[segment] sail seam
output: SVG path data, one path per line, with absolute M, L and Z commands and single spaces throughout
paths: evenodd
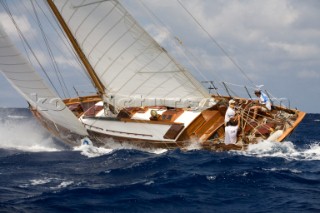
M 105 36 L 111 32 L 112 32 L 113 29 L 118 26 L 118 24 L 125 18 L 121 17 L 123 18 L 119 19 L 117 23 L 116 23 L 103 35 L 102 36 L 95 45 L 92 49 L 88 54 L 89 56 L 91 55 L 93 51 L 105 37 Z M 100 62 L 109 51 L 116 43 L 118 41 L 122 38 L 118 38 L 116 42 L 114 42 L 110 47 L 109 45 L 109 48 L 104 51 L 97 62 L 95 63 L 94 68 L 96 68 Z
M 149 47 L 153 44 L 151 42 L 146 48 L 137 55 L 132 58 L 117 74 L 114 78 L 109 81 L 112 82 L 117 78 L 119 77 L 119 75 L 123 73 L 129 66 L 131 64 L 138 58 L 142 55 L 143 55 L 146 50 L 150 48 Z M 125 50 L 127 51 L 137 43 L 139 39 L 137 39 Z M 145 36 L 145 32 L 142 32 L 142 34 L 140 34 L 139 38 L 141 38 L 144 34 Z
M 88 33 L 84 38 L 81 44 L 83 47 L 85 44 L 85 43 L 90 35 L 94 32 L 97 27 L 110 15 L 115 8 L 114 6 L 110 11 L 97 22 L 97 24 L 95 24 L 91 30 L 88 30 Z
M 101 1 L 93 2 L 89 3 L 80 5 L 73 6 L 73 8 L 77 9 L 83 7 L 95 4 L 98 4 L 103 3 L 107 1 L 114 1 L 112 0 L 99 0 Z
M 152 75 L 141 84 L 137 87 L 136 88 L 131 94 L 131 95 L 136 92 L 136 91 L 142 87 L 142 85 L 146 84 L 149 80 L 155 76 L 154 72 Z M 164 67 L 163 65 L 163 68 L 159 71 L 161 74 L 162 70 L 163 70 L 172 63 L 171 62 L 170 60 Z M 149 64 L 153 62 L 155 59 L 151 61 L 150 60 Z M 161 51 L 160 54 L 156 57 L 159 57 L 161 55 Z M 135 77 L 137 74 L 136 72 Z M 140 73 L 139 70 L 138 73 Z
M 94 7 L 91 12 L 87 14 L 87 16 L 83 19 L 82 23 L 83 23 L 88 19 L 91 14 L 93 14 L 93 13 L 96 9 L 97 8 L 98 8 L 99 5 L 96 5 L 95 9 Z M 81 24 L 74 30 L 74 34 L 77 35 L 79 29 L 81 28 L 82 24 Z

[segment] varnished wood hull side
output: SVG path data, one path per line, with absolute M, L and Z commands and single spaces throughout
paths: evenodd
M 173 149 L 178 148 L 182 148 L 190 144 L 188 141 L 181 142 L 183 141 L 177 142 L 160 141 L 137 139 L 121 137 L 118 137 L 106 134 L 99 133 L 91 130 L 88 130 L 89 136 L 93 139 L 93 143 L 99 146 L 107 146 L 113 142 L 123 144 L 128 144 L 132 145 L 136 147 L 152 149 L 153 148 Z
M 303 119 L 305 117 L 306 113 L 304 112 L 298 111 L 300 112 L 296 112 L 298 113 L 298 117 L 292 126 L 292 127 L 286 130 L 281 137 L 279 137 L 277 141 L 280 142 L 285 140 L 297 127 Z
M 224 115 L 223 115 L 217 110 L 204 110 L 181 134 L 178 139 L 178 141 L 183 141 L 192 139 L 193 140 L 198 140 L 199 142 L 203 142 L 207 140 L 212 135 L 222 126 L 224 125 Z
M 59 125 L 44 117 L 35 109 L 30 108 L 30 112 L 31 111 L 33 115 L 44 128 L 48 130 L 51 134 L 65 143 L 71 146 L 74 146 L 82 144 L 80 140 L 84 137 L 70 131 L 70 130 Z
M 159 148 L 164 149 L 174 149 L 178 148 L 183 150 L 187 150 L 189 146 L 193 143 L 199 143 L 198 146 L 193 146 L 203 150 L 216 151 L 242 150 L 243 148 L 242 146 L 232 145 L 234 144 L 226 145 L 223 143 L 218 143 L 220 144 L 209 142 L 200 143 L 199 141 L 180 141 L 174 142 L 156 141 L 144 140 L 140 140 L 129 138 L 117 137 L 88 130 L 90 136 L 93 140 L 93 143 L 98 146 L 108 146 L 108 144 L 117 143 L 125 146 L 130 145 L 141 148 L 150 149 L 155 149 Z

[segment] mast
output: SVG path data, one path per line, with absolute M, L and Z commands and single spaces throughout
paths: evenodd
M 66 34 L 73 46 L 80 59 L 84 65 L 94 85 L 98 91 L 100 95 L 106 94 L 105 93 L 105 88 L 104 86 L 99 79 L 93 68 L 86 57 L 72 33 L 55 5 L 52 0 L 47 0 L 48 3 L 52 11 L 56 17 Z
M 159 45 L 129 13 L 118 0 L 93 0 L 79 1 L 79 4 L 73 5 L 77 1 L 57 0 L 47 0 L 48 4 L 59 20 L 61 26 L 63 26 L 79 55 L 91 75 L 93 75 L 92 79 L 96 79 L 96 86 L 100 81 L 105 87 L 105 91 L 99 92 L 105 95 L 108 91 L 112 91 L 113 97 L 119 99 L 140 97 L 146 100 L 167 100 L 166 105 L 176 107 L 177 105 L 174 100 L 181 100 L 180 103 L 186 103 L 191 100 L 197 100 L 210 97 L 208 93 L 198 81 L 186 70 L 173 59 L 166 50 Z M 134 106 L 134 101 L 129 103 Z M 72 33 L 77 32 L 77 35 Z

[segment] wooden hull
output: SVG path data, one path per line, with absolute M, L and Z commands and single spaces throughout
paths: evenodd
M 150 107 L 142 109 L 131 108 L 126 110 L 125 114 L 120 112 L 117 117 L 110 118 L 102 115 L 103 107 L 96 104 L 101 100 L 98 96 L 91 96 L 78 99 L 68 99 L 63 102 L 71 109 L 87 129 L 89 137 L 95 146 L 107 146 L 113 143 L 118 143 L 123 145 L 128 144 L 141 148 L 188 149 L 191 147 L 197 147 L 201 149 L 216 151 L 235 150 L 245 150 L 249 143 L 258 143 L 259 141 L 268 139 L 273 133 L 270 129 L 274 128 L 277 129 L 282 128 L 282 134 L 275 139 L 279 142 L 282 141 L 295 129 L 305 116 L 305 113 L 295 110 L 291 110 L 279 107 L 274 108 L 270 117 L 261 117 L 256 120 L 253 126 L 246 118 L 250 113 L 242 115 L 242 126 L 238 138 L 241 143 L 224 145 L 224 116 L 226 108 L 225 101 L 214 107 L 200 111 L 195 111 L 188 109 L 167 109 L 156 107 Z M 31 110 L 40 123 L 54 135 L 71 146 L 80 145 L 80 139 L 84 137 L 74 134 L 67 129 L 57 125 L 41 116 L 37 111 Z M 151 109 L 156 110 L 162 113 L 162 119 L 156 120 L 145 118 Z M 241 106 L 244 113 L 251 103 Z M 248 137 L 254 135 L 253 139 Z M 78 109 L 81 104 L 81 110 Z
M 54 136 L 62 141 L 68 145 L 72 146 L 76 146 L 81 145 L 80 139 L 81 140 L 83 136 L 81 136 L 72 132 L 68 129 L 63 127 L 62 126 L 55 123 L 41 115 L 37 110 L 30 107 L 30 110 L 39 123 Z

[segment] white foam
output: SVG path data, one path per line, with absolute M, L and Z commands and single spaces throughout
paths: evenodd
M 206 179 L 210 181 L 214 181 L 217 177 L 218 176 L 214 176 L 210 175 L 211 176 L 206 176 Z
M 24 151 L 33 152 L 43 152 L 43 151 L 47 152 L 60 151 L 62 147 L 58 147 L 53 140 L 45 130 L 40 126 L 33 121 L 13 120 L 8 120 L 0 124 L 0 148 L 11 149 L 16 149 Z
M 247 150 L 242 152 L 241 153 L 248 156 L 263 157 L 279 157 L 284 158 L 290 160 L 320 160 L 320 143 L 315 143 L 311 144 L 308 148 L 302 149 L 298 149 L 292 142 L 288 141 L 282 142 L 263 141 L 257 144 L 251 144 L 249 145 Z
M 111 139 L 108 139 L 110 140 L 106 143 L 106 147 L 97 147 L 91 144 L 85 144 L 73 148 L 74 151 L 81 151 L 81 154 L 90 158 L 94 157 L 98 157 L 103 155 L 108 154 L 115 150 L 119 150 L 123 149 L 132 150 L 130 149 L 138 150 L 155 154 L 160 154 L 164 153 L 168 151 L 167 149 L 157 148 L 140 148 L 131 144 L 123 142 L 121 143 L 115 142 Z
M 90 144 L 83 144 L 83 145 L 72 148 L 75 150 L 73 151 L 81 151 L 81 154 L 90 158 L 94 157 L 98 157 L 109 153 L 113 151 L 113 149 L 106 148 L 100 147 L 96 147 Z
M 107 146 L 112 149 L 115 150 L 119 150 L 124 149 L 131 150 L 131 149 L 135 150 L 139 150 L 145 152 L 156 154 L 160 154 L 164 153 L 168 151 L 167 149 L 159 148 L 144 148 L 138 147 L 132 144 L 124 142 L 120 143 L 116 142 L 112 139 L 109 139 L 108 143 L 107 141 Z
M 302 173 L 302 171 L 296 169 L 282 168 L 266 168 L 268 169 L 264 169 L 262 170 L 269 171 L 273 171 L 271 172 L 276 171 L 290 171 L 288 172 L 299 174 L 297 173 Z
M 158 148 L 156 149 L 148 149 L 147 151 L 154 154 L 161 154 L 166 152 L 169 150 L 165 149 Z
M 197 141 L 193 139 L 192 138 L 190 143 L 186 148 L 186 150 L 190 151 L 193 150 L 198 150 L 202 149 L 202 148 L 201 144 Z
M 58 186 L 54 187 L 49 187 L 52 189 L 56 189 L 54 190 L 59 189 L 66 188 L 68 186 L 73 184 L 75 182 L 71 181 L 65 181 L 61 182 Z
M 30 181 L 32 183 L 30 184 L 34 186 L 37 185 L 41 185 L 51 182 L 51 179 L 49 178 L 45 178 L 43 179 L 34 179 Z
M 154 181 L 149 181 L 144 184 L 144 185 L 148 186 L 154 184 Z
M 144 148 L 138 147 L 128 143 L 124 143 L 126 142 L 120 144 L 116 142 L 111 142 L 113 143 L 108 143 L 109 146 L 115 149 L 132 149 L 141 151 L 150 153 L 160 155 L 158 154 L 162 154 L 168 151 L 168 149 L 158 148 Z

